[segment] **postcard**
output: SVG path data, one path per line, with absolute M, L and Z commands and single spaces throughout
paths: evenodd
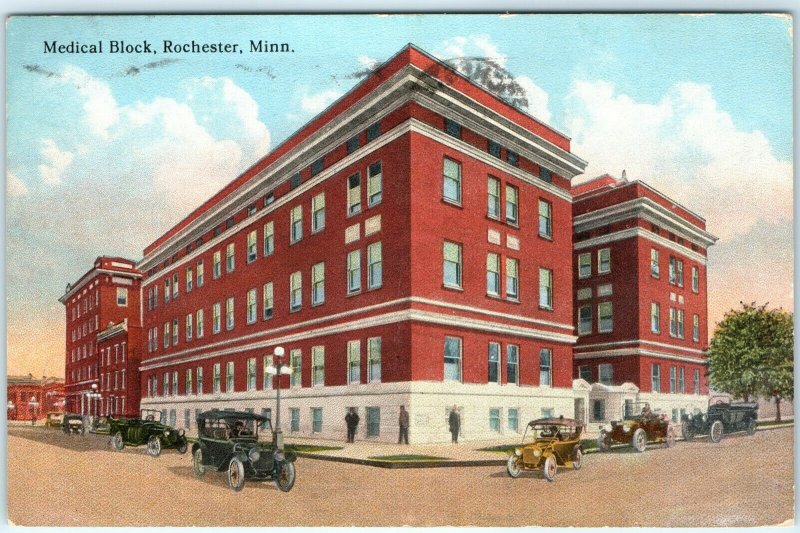
M 792 18 L 784 14 L 235 15 L 14 16 L 7 20 L 6 288 L 7 292 L 7 521 L 16 526 L 585 526 L 761 526 L 794 524 Z

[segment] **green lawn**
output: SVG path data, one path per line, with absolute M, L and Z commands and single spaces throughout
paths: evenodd
M 391 462 L 417 462 L 440 461 L 448 461 L 451 459 L 440 457 L 424 455 L 402 454 L 400 455 L 372 456 L 367 459 L 373 460 Z
M 783 419 L 785 420 L 777 421 L 759 421 L 757 422 L 757 426 L 763 427 L 765 426 L 769 426 L 787 424 L 791 424 L 793 423 L 793 419 Z
M 284 449 L 297 452 L 314 452 L 323 451 L 340 450 L 344 447 L 328 446 L 315 445 L 303 444 L 296 444 L 286 443 Z

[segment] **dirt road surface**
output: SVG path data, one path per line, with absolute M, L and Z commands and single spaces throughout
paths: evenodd
M 678 444 L 674 448 L 653 447 L 641 454 L 627 450 L 587 455 L 580 471 L 560 469 L 554 483 L 548 483 L 538 474 L 525 474 L 517 480 L 509 478 L 502 467 L 477 467 L 392 470 L 300 458 L 297 463 L 297 481 L 291 493 L 281 493 L 274 484 L 249 482 L 239 494 L 228 489 L 223 474 L 209 473 L 200 480 L 193 475 L 189 456 L 168 449 L 157 460 L 147 456 L 142 448 L 127 448 L 120 453 L 109 450 L 107 436 L 68 437 L 56 431 L 11 429 L 8 438 L 8 513 L 13 524 L 27 526 L 420 526 L 752 526 L 784 523 L 793 519 L 793 428 L 759 431 L 755 436 L 732 436 L 715 445 L 704 439 Z

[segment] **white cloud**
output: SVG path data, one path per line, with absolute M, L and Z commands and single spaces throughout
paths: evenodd
M 41 148 L 40 153 L 45 160 L 45 162 L 39 165 L 38 168 L 41 178 L 46 184 L 55 185 L 61 182 L 62 175 L 72 162 L 74 158 L 74 154 L 68 151 L 61 151 L 53 139 L 41 139 Z
M 641 179 L 703 216 L 709 221 L 709 230 L 723 238 L 743 234 L 761 221 L 778 222 L 792 219 L 792 163 L 775 158 L 767 139 L 760 131 L 739 131 L 728 113 L 720 109 L 709 86 L 688 82 L 677 83 L 655 103 L 642 103 L 616 91 L 611 83 L 603 81 L 576 81 L 565 101 L 566 124 L 573 140 L 572 151 L 589 162 L 585 176 L 590 178 L 606 172 L 617 175 L 625 168 L 629 179 Z
M 92 132 L 104 138 L 109 136 L 108 130 L 118 122 L 119 115 L 117 104 L 107 83 L 94 78 L 85 71 L 77 67 L 71 65 L 64 68 L 61 74 L 64 81 L 73 85 L 84 99 L 85 122 Z
M 365 55 L 362 55 L 357 58 L 358 63 L 363 67 L 370 69 L 374 69 L 380 64 L 379 60 L 370 57 Z
M 24 182 L 17 176 L 11 171 L 7 171 L 7 194 L 10 198 L 24 196 L 28 194 L 28 189 Z
M 549 94 L 533 82 L 533 80 L 526 76 L 520 76 L 514 79 L 524 89 L 528 103 L 527 111 L 536 118 L 546 123 L 550 122 L 552 116 L 548 106 L 549 98 Z
M 301 105 L 302 110 L 307 113 L 314 114 L 318 113 L 322 111 L 343 94 L 342 92 L 334 89 L 326 89 L 316 93 L 312 94 L 309 93 L 309 89 L 306 87 L 301 90 L 302 94 Z

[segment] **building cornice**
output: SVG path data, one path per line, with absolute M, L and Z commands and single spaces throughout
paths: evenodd
M 597 246 L 601 246 L 609 243 L 632 238 L 643 238 L 672 250 L 689 258 L 704 266 L 707 264 L 707 258 L 703 255 L 681 246 L 674 242 L 639 227 L 635 227 L 581 241 L 575 243 L 573 249 L 577 251 Z
M 698 355 L 705 356 L 707 352 L 703 350 L 699 349 L 688 348 L 683 346 L 644 340 L 640 339 L 630 340 L 613 342 L 576 345 L 574 350 L 577 352 L 601 348 L 608 348 L 628 345 L 633 344 L 638 344 L 654 346 L 698 354 Z
M 90 281 L 101 274 L 107 274 L 113 276 L 118 276 L 127 278 L 138 279 L 142 279 L 142 274 L 134 272 L 128 272 L 98 268 L 92 270 L 89 274 L 85 275 L 78 284 L 72 287 L 57 300 L 63 304 L 65 304 L 67 300 L 73 296 L 78 292 Z
M 630 348 L 628 349 L 604 350 L 586 353 L 574 354 L 573 359 L 577 361 L 602 358 L 608 358 L 632 356 L 641 356 L 656 357 L 662 359 L 678 361 L 706 365 L 707 359 L 686 356 L 682 356 L 663 352 L 638 348 Z

